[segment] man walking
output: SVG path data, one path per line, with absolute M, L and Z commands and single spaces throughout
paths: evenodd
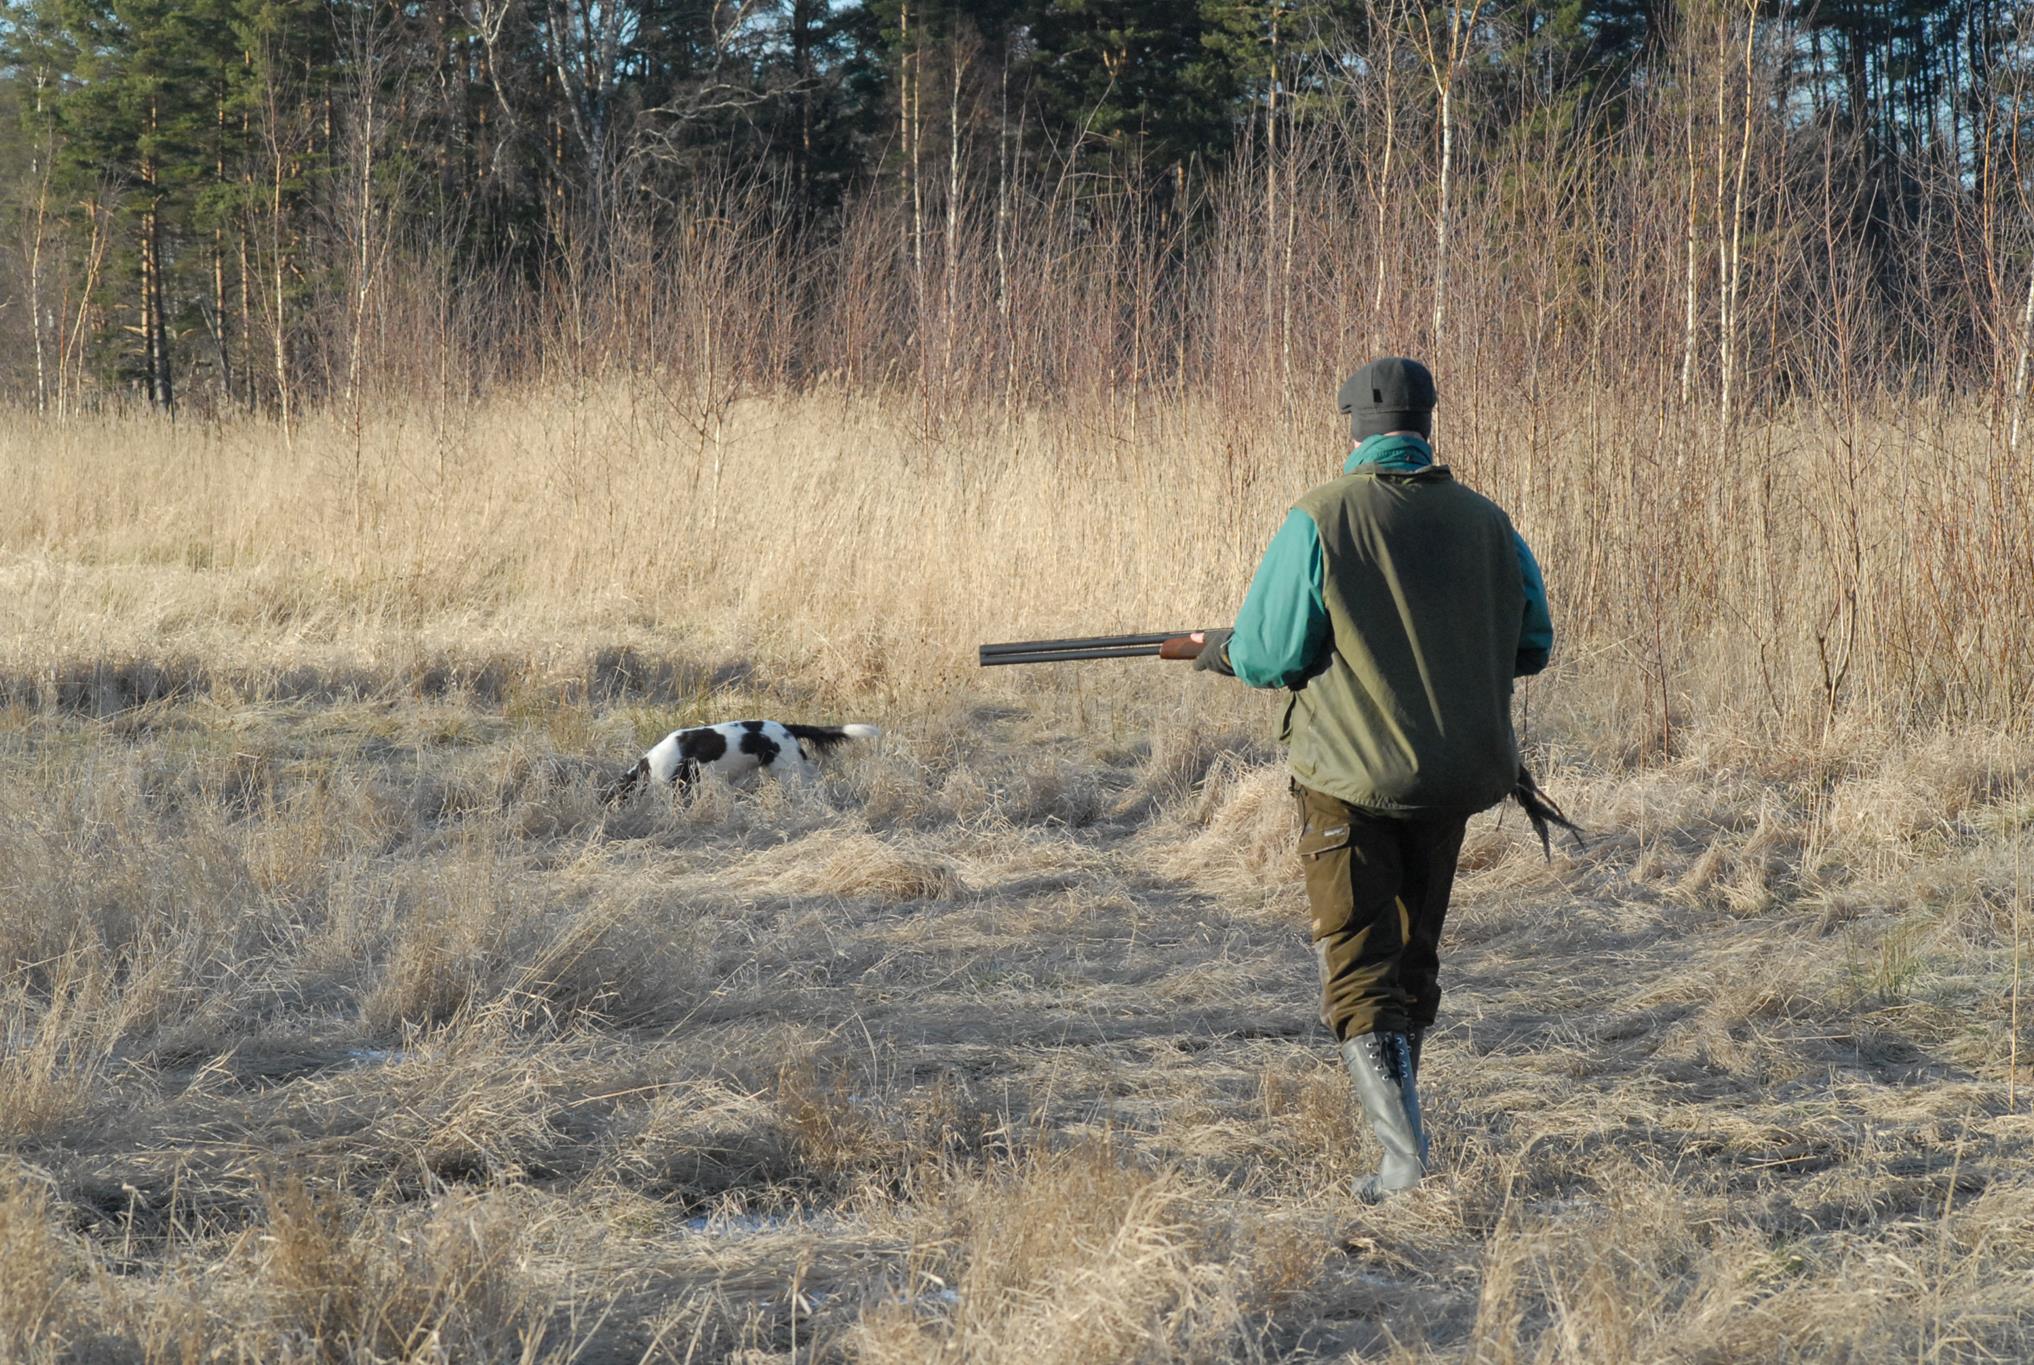
M 1252 687 L 1291 689 L 1282 731 L 1302 820 L 1300 842 L 1325 1022 L 1335 1033 L 1362 1107 L 1384 1151 L 1380 1169 L 1356 1183 L 1356 1197 L 1371 1203 L 1418 1183 L 1429 1156 L 1416 1086 L 1423 1033 L 1434 1024 L 1440 998 L 1438 948 L 1467 817 L 1510 795 L 1521 770 L 1509 712 L 1513 680 L 1545 667 L 1554 638 L 1540 569 L 1503 511 L 1434 463 L 1430 435 L 1436 392 L 1431 373 L 1418 361 L 1393 357 L 1374 360 L 1346 381 L 1338 397 L 1358 442 L 1340 477 L 1312 489 L 1296 503 L 1262 559 L 1232 631 L 1208 633 L 1196 666 L 1233 675 Z

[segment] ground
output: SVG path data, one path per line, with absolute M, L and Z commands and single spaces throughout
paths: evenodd
M 1712 732 L 1665 758 L 1594 746 L 1547 721 L 1534 736 L 1546 786 L 1594 833 L 1589 850 L 1543 856 L 1514 810 L 1474 820 L 1444 958 L 1447 1001 L 1423 1074 L 1438 1171 L 1424 1189 L 1379 1210 L 1353 1205 L 1346 1186 L 1375 1157 L 1314 1004 L 1287 794 L 1261 711 L 1183 673 L 969 690 L 871 714 L 706 664 L 519 670 L 457 663 L 269 677 L 258 688 L 165 665 L 17 681 L 0 734 L 0 949 L 8 964 L 0 1090 L 0 1355 L 8 1359 L 1303 1360 L 2016 1359 L 2034 1346 L 2034 1126 L 2016 1025 L 2031 750 L 1955 733 L 1884 746 L 1832 737 L 1780 754 Z M 883 722 L 883 740 L 834 755 L 818 787 L 652 794 L 608 811 L 596 793 L 648 738 L 704 716 Z

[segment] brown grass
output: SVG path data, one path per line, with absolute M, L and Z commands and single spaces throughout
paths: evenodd
M 1345 435 L 1331 405 L 1244 413 L 1183 404 L 1007 413 L 926 435 L 891 401 L 821 391 L 737 402 L 712 454 L 672 414 L 655 376 L 531 393 L 450 414 L 391 407 L 358 436 L 316 417 L 287 443 L 276 426 L 12 421 L 0 433 L 0 468 L 14 494 L 0 511 L 0 587 L 18 607 L 0 646 L 0 700 L 103 712 L 174 696 L 240 701 L 377 694 L 475 694 L 568 748 L 596 739 L 587 705 L 645 692 L 689 717 L 716 714 L 745 676 L 796 674 L 819 700 L 893 710 L 962 686 L 1005 693 L 1011 680 L 974 674 L 973 645 L 988 639 L 1216 624 L 1229 619 L 1261 547 L 1296 493 L 1337 469 Z M 1510 508 L 1549 570 L 1570 678 L 1589 683 L 1593 745 L 1609 757 L 1672 750 L 1684 722 L 1726 715 L 1747 742 L 1790 746 L 1946 722 L 2023 725 L 2034 705 L 2034 636 L 2009 605 L 2034 572 L 2034 540 L 2019 509 L 2014 458 L 1994 457 L 1981 412 L 1890 400 L 1836 422 L 1812 408 L 1780 411 L 1743 437 L 1737 460 L 1761 478 L 1692 476 L 1715 461 L 1712 432 L 1607 393 L 1567 427 L 1535 428 L 1529 440 L 1464 414 L 1439 429 L 1444 457 Z M 1216 739 L 1167 727 L 1147 736 L 1180 765 L 1151 775 L 1161 786 L 1194 779 Z M 1072 692 L 1083 727 L 1108 727 L 1109 704 L 1069 672 L 1047 686 Z M 1965 476 L 1918 481 L 1915 457 L 1860 458 L 1859 449 L 1919 447 Z
M 512 414 L 481 415 L 435 491 L 390 428 L 370 447 L 370 523 L 359 535 L 321 515 L 326 437 L 307 429 L 293 457 L 253 430 L 47 433 L 69 466 L 0 435 L 0 466 L 23 492 L 0 512 L 0 582 L 20 606 L 0 643 L 0 1357 L 40 1360 L 1272 1360 L 2014 1359 L 2034 1351 L 2034 1136 L 2008 1030 L 2034 752 L 2010 729 L 1880 708 L 1915 670 L 1891 587 L 1869 607 L 1882 678 L 1825 716 L 1796 641 L 1766 638 L 1780 704 L 1756 687 L 1761 624 L 1677 614 L 1668 749 L 1640 653 L 1601 603 L 1564 609 L 1567 657 L 1525 713 L 1544 781 L 1596 837 L 1545 864 L 1515 813 L 1471 822 L 1429 1077 L 1440 1177 L 1388 1212 L 1354 1208 L 1345 1188 L 1371 1157 L 1314 1005 L 1270 702 L 1155 663 L 982 676 L 966 656 L 978 638 L 1219 620 L 1302 463 L 1272 446 L 1240 492 L 1188 458 L 1162 480 L 1128 467 L 1047 508 L 1035 487 L 1072 449 L 1063 431 L 948 463 L 911 460 L 875 416 L 786 409 L 751 429 L 717 539 L 699 537 L 679 456 L 649 437 L 627 495 L 597 496 L 514 449 Z M 598 788 L 640 744 L 679 722 L 746 715 L 884 723 L 884 740 L 836 753 L 817 786 L 598 803 Z M 1611 591 L 1615 555 L 1544 501 L 1531 514 L 1559 594 Z M 1885 566 L 1931 552 L 1899 537 L 1907 509 L 1875 505 Z
M 818 789 L 651 797 L 611 815 L 591 799 L 606 753 L 558 751 L 478 703 L 419 726 L 414 702 L 168 705 L 148 728 L 48 711 L 17 720 L 3 761 L 16 815 L 0 836 L 11 885 L 4 1321 L 16 1358 L 713 1359 L 749 1352 L 827 1359 L 1267 1359 L 1328 1352 L 1487 1359 L 2011 1357 L 2030 1346 L 2030 1122 L 2004 1105 L 2006 989 L 2023 748 L 1947 738 L 1768 763 L 1727 748 L 1641 771 L 1562 765 L 1549 780 L 1599 833 L 1593 852 L 1543 866 L 1516 818 L 1477 820 L 1451 940 L 1449 1018 L 1428 1068 L 1442 1177 L 1390 1214 L 1357 1211 L 1342 1192 L 1370 1158 L 1332 1054 L 1313 1020 L 1282 777 L 1261 759 L 1199 758 L 1079 734 L 1066 699 L 894 731 L 879 748 L 835 760 Z M 1934 811 L 1853 823 L 1839 811 L 1923 773 Z M 897 795 L 942 767 L 971 794 L 963 812 Z M 1151 720 L 1220 732 L 1222 703 L 1165 701 Z M 519 762 L 486 801 L 447 797 Z M 1040 791 L 1088 791 L 1080 824 Z M 1124 730 L 1147 702 L 1110 698 Z

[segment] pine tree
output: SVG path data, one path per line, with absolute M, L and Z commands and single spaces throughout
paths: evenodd
M 196 149 L 201 123 L 199 29 L 189 12 L 164 0 L 120 0 L 101 8 L 74 0 L 54 0 L 43 17 L 45 29 L 75 58 L 56 107 L 63 133 L 66 177 L 73 192 L 89 194 L 92 183 L 103 179 L 114 190 L 127 235 L 107 274 L 108 312 L 123 319 L 119 332 L 131 341 L 110 345 L 102 363 L 160 407 L 172 408 L 176 402 L 177 346 L 193 323 L 180 277 L 190 268 L 183 252 L 198 175 Z
M 1031 22 L 1038 107 L 1045 118 L 1041 139 L 1106 157 L 1120 168 L 1136 167 L 1153 180 L 1170 177 L 1178 167 L 1222 158 L 1236 139 L 1237 105 L 1249 73 L 1238 66 L 1235 20 L 1216 7 L 1189 6 L 1162 0 L 1060 0 L 1041 6 Z

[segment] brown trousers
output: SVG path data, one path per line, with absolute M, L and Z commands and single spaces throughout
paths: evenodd
M 1379 814 L 1295 784 L 1302 825 L 1299 848 L 1311 910 L 1311 932 L 1321 980 L 1323 1020 L 1339 1041 L 1376 1031 L 1402 1032 L 1434 1024 L 1440 1001 L 1438 948 L 1466 824 L 1466 816 L 1399 818 Z

